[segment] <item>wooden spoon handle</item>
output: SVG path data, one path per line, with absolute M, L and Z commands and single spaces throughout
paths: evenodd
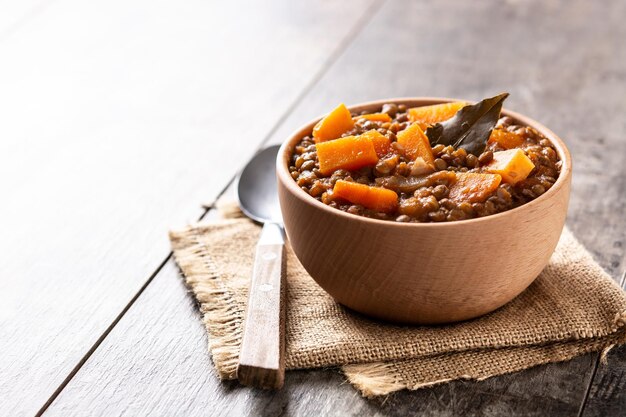
M 251 282 L 242 343 L 237 371 L 237 377 L 242 384 L 267 389 L 276 389 L 281 388 L 284 382 L 285 317 L 284 302 L 284 243 L 281 226 L 273 223 L 265 223 L 256 251 L 253 273 Z

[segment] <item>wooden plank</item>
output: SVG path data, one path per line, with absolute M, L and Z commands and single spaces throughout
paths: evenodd
M 287 373 L 285 388 L 277 393 L 242 387 L 233 382 L 221 383 L 213 373 L 207 349 L 206 335 L 199 314 L 180 277 L 174 262 L 170 261 L 158 275 L 140 299 L 127 313 L 133 320 L 123 320 L 112 331 L 98 350 L 43 415 L 81 416 L 88 415 L 146 415 L 157 416 L 180 415 L 190 416 L 219 415 L 278 415 L 283 410 L 298 409 L 312 413 L 314 409 L 326 412 L 315 415 L 329 415 L 332 405 L 321 400 L 326 396 L 335 396 L 337 388 L 347 397 L 354 397 L 354 390 L 348 385 L 342 385 L 343 379 L 337 372 L 329 373 L 323 371 Z M 305 401 L 301 404 L 296 398 L 301 398 Z
M 621 203 L 619 192 L 604 193 L 609 182 L 625 175 L 621 164 L 606 169 L 605 161 L 615 162 L 625 145 L 619 141 L 626 133 L 626 127 L 619 121 L 626 108 L 619 92 L 624 90 L 624 47 L 620 41 L 626 34 L 618 17 L 624 14 L 624 4 L 596 5 L 582 1 L 545 3 L 537 0 L 522 2 L 482 2 L 467 4 L 452 1 L 432 2 L 388 2 L 274 134 L 270 142 L 279 143 L 297 126 L 341 101 L 349 103 L 387 96 L 428 95 L 453 96 L 478 99 L 503 89 L 513 93 L 507 106 L 541 120 L 564 138 L 574 153 L 575 171 L 569 225 L 613 275 L 620 265 L 613 265 L 613 256 L 623 256 L 623 249 L 613 247 L 617 235 L 625 229 L 618 208 Z M 220 384 L 206 375 L 211 371 L 184 363 L 190 354 L 183 338 L 164 323 L 146 326 L 145 320 L 165 308 L 177 309 L 168 320 L 180 320 L 181 327 L 197 317 L 184 298 L 164 300 L 180 284 L 163 271 L 142 296 L 47 411 L 52 415 L 79 415 L 107 411 L 114 414 L 130 410 L 152 411 L 158 415 L 184 409 L 184 414 L 249 415 L 405 415 L 421 413 L 427 415 L 575 415 L 579 410 L 592 376 L 597 354 L 586 355 L 566 363 L 552 364 L 479 382 L 457 382 L 415 392 L 399 392 L 383 402 L 364 400 L 333 371 L 288 373 L 285 388 L 277 393 L 256 392 L 233 384 Z M 193 356 L 200 365 L 206 365 L 206 357 Z M 184 330 L 200 332 L 195 337 L 201 341 L 200 326 Z M 151 363 L 158 357 L 167 357 L 156 367 Z M 130 350 L 123 342 L 127 338 L 135 342 Z M 604 144 L 590 142 L 590 138 L 604 138 Z M 158 282 L 164 282 L 158 290 L 150 291 Z M 585 106 L 573 105 L 580 100 Z
M 0 115 L 0 176 L 3 180 L 3 198 L 0 210 L 2 264 L 0 274 L 0 415 L 33 415 L 63 383 L 168 254 L 167 228 L 195 220 L 202 212 L 199 203 L 211 201 L 289 108 L 327 64 L 329 58 L 343 43 L 367 8 L 355 2 L 335 2 L 314 7 L 285 0 L 269 4 L 195 1 L 100 1 L 56 0 L 0 43 Z
M 579 415 L 587 417 L 598 416 L 616 416 L 623 415 L 626 411 L 626 345 L 614 348 L 610 351 L 605 360 L 598 359 L 596 363 L 596 370 L 592 380 L 589 385 L 588 394 Z M 622 289 L 626 290 L 626 271 L 622 274 L 621 283 Z
M 24 25 L 28 24 L 28 22 L 47 8 L 53 0 L 24 0 L 19 2 L 5 1 L 0 1 L 0 43 L 5 41 L 5 40 L 20 29 Z
M 174 263 L 170 261 L 118 325 L 111 332 L 97 351 L 45 412 L 44 416 L 125 415 L 143 415 L 162 416 L 173 415 L 200 416 L 208 414 L 223 416 L 327 415 L 346 416 L 371 415 L 409 415 L 416 414 L 449 416 L 460 415 L 504 415 L 522 410 L 527 415 L 553 415 L 564 410 L 576 412 L 576 407 L 564 409 L 563 404 L 574 400 L 580 380 L 576 367 L 552 365 L 476 383 L 462 381 L 416 392 L 400 392 L 384 400 L 369 401 L 358 395 L 337 370 L 323 370 L 287 372 L 285 385 L 281 391 L 271 392 L 240 386 L 235 382 L 221 383 L 213 372 L 207 351 L 206 336 L 197 309 L 182 282 Z M 593 357 L 588 355 L 576 360 L 579 369 L 593 366 Z M 565 397 L 556 401 L 550 395 L 557 380 Z
M 609 354 L 606 363 L 600 363 L 592 381 L 587 399 L 581 415 L 586 417 L 599 416 L 623 416 L 626 411 L 626 396 L 624 392 L 626 391 L 626 346 L 615 347 Z

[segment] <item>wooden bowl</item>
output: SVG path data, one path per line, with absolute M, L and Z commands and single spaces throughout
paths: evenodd
M 296 143 L 310 132 L 319 118 L 298 129 L 280 148 L 277 160 L 278 191 L 286 232 L 294 252 L 313 279 L 338 302 L 365 315 L 389 321 L 413 324 L 430 324 L 454 322 L 472 318 L 491 312 L 513 299 L 528 287 L 547 264 L 558 242 L 565 220 L 570 190 L 572 164 L 570 155 L 563 141 L 540 123 L 514 112 L 503 110 L 503 114 L 542 133 L 554 144 L 562 163 L 560 176 L 552 188 L 535 200 L 508 211 L 476 219 L 439 223 L 401 223 L 373 219 L 350 214 L 330 207 L 318 201 L 299 188 L 288 172 L 288 164 Z M 350 107 L 351 111 L 378 111 L 384 103 L 392 102 L 413 107 L 456 101 L 442 98 L 409 98 L 375 101 Z

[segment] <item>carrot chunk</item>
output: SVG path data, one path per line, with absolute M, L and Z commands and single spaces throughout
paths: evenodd
M 344 133 L 350 130 L 354 127 L 354 122 L 349 111 L 343 103 L 342 103 L 317 123 L 313 129 L 313 133 L 314 141 L 317 143 L 338 138 Z
M 410 108 L 408 111 L 408 118 L 413 123 L 418 123 L 423 130 L 424 130 L 430 125 L 440 122 L 442 122 L 454 116 L 458 110 L 467 105 L 465 102 L 454 102 L 450 103 Z
M 504 182 L 511 184 L 514 184 L 527 178 L 527 177 L 534 168 L 534 164 L 522 150 L 518 148 L 504 151 L 494 152 L 492 161 L 486 168 L 488 172 L 501 175 Z
M 502 179 L 500 175 L 494 174 L 468 173 L 456 172 L 457 181 L 450 187 L 449 194 L 449 198 L 454 201 L 461 202 L 466 201 L 471 203 L 484 202 L 492 193 L 496 191 Z
M 398 196 L 394 191 L 383 188 L 374 187 L 363 184 L 341 180 L 337 180 L 333 189 L 333 197 L 339 197 L 352 203 L 361 205 L 366 208 L 377 211 L 386 212 L 393 212 L 397 208 L 398 202 Z
M 338 169 L 355 170 L 370 165 L 375 165 L 378 161 L 378 157 L 374 146 L 372 140 L 358 136 L 349 136 L 346 137 L 316 144 L 316 149 L 321 171 L 323 175 L 328 175 Z
M 413 160 L 420 157 L 428 164 L 434 164 L 434 158 L 429 140 L 421 128 L 418 123 L 414 123 L 404 130 L 397 134 L 397 142 L 403 147 L 405 156 Z
M 361 138 L 366 138 L 372 141 L 376 152 L 379 157 L 386 155 L 390 150 L 390 139 L 382 134 L 376 130 L 372 129 L 360 135 Z
M 370 113 L 372 114 L 367 114 L 355 117 L 356 120 L 361 119 L 366 119 L 371 121 L 386 122 L 391 122 L 391 117 L 386 113 Z
M 490 143 L 497 143 L 501 147 L 505 149 L 510 149 L 518 147 L 524 142 L 524 138 L 521 136 L 515 133 L 500 129 L 494 129 L 491 134 L 489 140 Z

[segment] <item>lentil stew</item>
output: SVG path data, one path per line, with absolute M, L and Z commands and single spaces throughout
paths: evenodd
M 538 131 L 500 113 L 501 103 L 507 95 L 500 95 L 499 107 L 487 108 L 485 119 L 475 124 L 484 131 L 472 131 L 462 116 L 493 98 L 474 104 L 457 102 L 410 108 L 402 104 L 388 103 L 376 111 L 353 114 L 341 103 L 296 144 L 289 165 L 289 172 L 298 186 L 312 197 L 331 207 L 353 214 L 377 219 L 401 222 L 433 222 L 456 221 L 486 216 L 512 209 L 539 197 L 553 186 L 559 175 L 562 163 L 553 144 Z M 459 123 L 465 133 L 482 135 L 484 142 L 477 153 L 475 143 L 466 150 L 458 140 L 456 146 L 437 143 L 429 134 L 433 131 L 449 128 L 451 123 Z

